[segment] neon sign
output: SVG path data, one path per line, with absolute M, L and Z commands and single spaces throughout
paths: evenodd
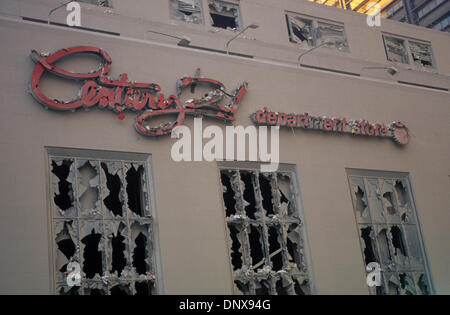
M 96 106 L 119 113 L 119 119 L 123 119 L 125 109 L 138 112 L 134 125 L 137 132 L 146 136 L 158 136 L 170 133 L 172 129 L 183 124 L 186 115 L 203 116 L 219 119 L 225 122 L 231 122 L 235 120 L 234 114 L 236 113 L 239 104 L 247 89 L 247 82 L 243 83 L 231 93 L 227 93 L 223 84 L 216 80 L 198 77 L 183 77 L 176 82 L 177 95 L 170 95 L 166 98 L 158 84 L 154 83 L 142 83 L 130 82 L 126 73 L 120 75 L 118 80 L 111 79 L 106 76 L 111 68 L 112 60 L 106 51 L 95 47 L 87 46 L 78 46 L 60 50 L 47 56 L 41 55 L 32 49 L 31 58 L 36 64 L 30 82 L 30 91 L 33 97 L 42 105 L 48 109 L 63 111 L 75 111 L 82 108 L 87 109 Z M 48 98 L 40 89 L 40 80 L 46 72 L 71 80 L 84 82 L 80 91 L 74 100 L 66 102 Z M 56 61 L 76 54 L 92 54 L 100 57 L 102 61 L 99 68 L 89 73 L 76 73 L 66 71 L 55 66 Z M 211 91 L 201 98 L 191 99 L 181 103 L 180 96 L 183 90 L 190 87 L 192 92 L 196 85 L 210 87 Z M 176 120 L 154 127 L 148 126 L 148 121 L 159 116 L 171 116 L 177 115 Z M 230 102 L 226 105 L 219 104 L 226 96 Z
M 343 133 L 355 135 L 392 138 L 397 143 L 401 145 L 406 145 L 410 139 L 409 129 L 401 122 L 393 122 L 388 125 L 382 124 L 372 124 L 365 120 L 348 120 L 345 118 L 331 118 L 324 116 L 320 117 L 312 116 L 307 113 L 301 114 L 289 114 L 270 111 L 266 108 L 258 111 L 252 115 L 252 119 L 255 124 L 260 125 L 287 127 L 320 130 L 327 132 Z

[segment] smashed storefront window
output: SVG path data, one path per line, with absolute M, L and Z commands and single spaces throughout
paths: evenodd
M 201 0 L 170 0 L 170 4 L 171 18 L 177 20 L 183 21 L 196 24 L 203 24 L 203 20 L 202 7 Z
M 360 238 L 363 259 L 366 266 L 373 262 L 379 263 L 381 270 L 381 281 L 380 286 L 370 287 L 370 293 L 381 295 L 395 295 L 402 294 L 427 295 L 431 294 L 431 283 L 428 275 L 425 255 L 422 244 L 415 207 L 411 193 L 409 181 L 406 175 L 377 172 L 366 173 L 362 171 L 348 170 L 354 210 Z
M 142 161 L 88 159 L 72 157 L 50 156 L 50 165 L 52 216 L 52 230 L 54 249 L 55 294 L 86 295 L 128 294 L 149 295 L 156 293 L 155 265 L 153 251 L 152 217 L 149 202 L 150 195 L 147 164 Z
M 317 19 L 304 17 L 291 13 L 286 14 L 286 18 L 290 42 L 305 44 L 309 46 L 317 46 L 322 44 L 325 40 L 329 40 L 333 42 L 335 47 L 340 50 L 348 50 L 348 45 L 343 24 L 337 23 L 325 22 Z
M 262 173 L 255 169 L 222 168 L 220 172 L 227 229 L 229 234 L 230 255 L 233 272 L 233 278 L 236 292 L 247 295 L 301 295 L 312 294 L 310 271 L 306 261 L 307 251 L 304 236 L 303 220 L 300 215 L 297 202 L 298 190 L 294 182 L 295 173 L 291 171 L 282 171 L 275 173 Z
M 213 23 L 212 26 L 226 29 L 237 30 L 241 30 L 240 14 L 239 3 L 235 2 L 230 2 L 215 0 L 208 0 L 208 4 L 211 18 Z

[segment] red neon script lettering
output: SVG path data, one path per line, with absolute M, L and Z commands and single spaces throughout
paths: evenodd
M 89 108 L 96 106 L 113 111 L 120 114 L 120 119 L 124 118 L 123 111 L 128 110 L 139 112 L 134 124 L 137 132 L 147 136 L 158 136 L 170 133 L 173 128 L 182 125 L 186 115 L 206 116 L 230 122 L 235 120 L 234 116 L 239 104 L 247 89 L 247 82 L 243 83 L 230 94 L 225 91 L 224 85 L 220 82 L 209 78 L 189 77 L 183 77 L 177 81 L 177 95 L 170 95 L 166 98 L 158 84 L 152 83 L 142 83 L 130 82 L 126 73 L 120 75 L 118 81 L 105 77 L 111 68 L 112 60 L 106 51 L 95 47 L 87 46 L 78 46 L 60 50 L 47 56 L 40 55 L 34 49 L 31 53 L 31 58 L 36 64 L 30 83 L 31 94 L 40 104 L 49 109 L 64 111 L 75 111 L 80 108 Z M 40 80 L 46 72 L 68 79 L 83 82 L 80 96 L 69 102 L 60 101 L 48 98 L 40 89 Z M 101 58 L 101 65 L 98 70 L 88 73 L 75 73 L 62 70 L 54 65 L 60 59 L 76 54 L 92 54 Z M 201 98 L 188 100 L 183 105 L 179 99 L 182 91 L 189 87 L 193 90 L 196 85 L 210 87 L 211 91 Z M 177 120 L 151 128 L 148 123 L 153 117 L 177 115 Z M 225 96 L 231 100 L 225 105 L 219 105 Z

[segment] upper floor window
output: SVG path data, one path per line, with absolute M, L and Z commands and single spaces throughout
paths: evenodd
M 78 0 L 78 2 L 82 2 L 96 5 L 104 7 L 113 7 L 113 1 L 111 0 Z
M 432 48 L 430 43 L 416 40 L 412 40 L 395 36 L 383 34 L 383 37 L 387 59 L 387 60 L 406 64 L 413 64 L 420 68 L 435 68 L 435 64 L 433 59 L 433 55 Z
M 292 13 L 287 13 L 286 18 L 290 42 L 305 44 L 309 46 L 319 46 L 326 40 L 331 40 L 336 48 L 340 50 L 348 51 L 348 44 L 345 33 L 344 25 L 341 23 L 327 21 L 315 18 L 307 17 Z
M 210 14 L 212 21 L 212 26 L 226 29 L 239 30 L 242 28 L 241 23 L 241 15 L 240 11 L 239 2 L 235 1 L 209 0 L 208 1 L 208 5 Z
M 203 24 L 202 1 L 200 0 L 170 0 L 170 14 L 172 19 L 188 22 L 196 24 Z

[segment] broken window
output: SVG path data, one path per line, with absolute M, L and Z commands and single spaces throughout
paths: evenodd
M 348 170 L 350 188 L 352 193 L 353 205 L 358 228 L 363 259 L 366 266 L 372 262 L 376 262 L 380 265 L 382 277 L 381 286 L 369 288 L 372 294 L 431 294 L 431 284 L 428 277 L 428 268 L 422 243 L 408 176 L 400 173 Z
M 148 163 L 145 159 L 141 161 L 86 158 L 85 157 L 50 155 L 52 226 L 54 249 L 55 294 L 88 295 L 127 294 L 147 295 L 156 293 L 156 283 L 153 247 L 152 220 L 150 205 L 150 183 L 148 179 Z M 75 273 L 80 274 L 80 282 L 74 282 Z M 93 156 L 97 150 L 88 156 Z
M 261 173 L 258 168 L 237 169 L 224 164 L 220 171 L 223 193 L 224 209 L 226 216 L 226 224 L 229 236 L 231 265 L 232 263 L 235 290 L 243 294 L 255 294 L 259 295 L 274 294 L 311 294 L 310 272 L 305 259 L 309 254 L 305 247 L 303 223 L 299 210 L 297 199 L 299 195 L 294 172 L 290 167 L 280 167 L 277 173 Z
M 393 36 L 383 35 L 383 39 L 384 41 L 387 58 L 390 61 L 408 64 L 412 63 L 411 62 L 419 68 L 435 68 L 432 49 L 431 44 L 426 42 L 421 42 Z
M 171 18 L 177 20 L 183 21 L 196 24 L 203 24 L 202 4 L 202 0 L 170 0 L 170 10 Z
M 78 2 L 82 2 L 91 4 L 96 5 L 103 7 L 113 7 L 113 1 L 111 0 L 78 0 Z
M 344 25 L 336 22 L 323 21 L 315 18 L 307 17 L 292 13 L 287 13 L 286 16 L 287 25 L 290 41 L 296 43 L 304 44 L 308 46 L 318 46 L 324 43 L 325 40 L 333 41 L 334 47 L 340 50 L 348 50 L 348 44 L 345 33 Z
M 408 53 L 405 45 L 405 41 L 402 39 L 384 35 L 384 37 L 383 35 L 385 47 L 387 58 L 387 60 L 395 62 L 404 63 L 409 63 Z
M 241 30 L 241 23 L 239 3 L 235 1 L 231 2 L 218 0 L 208 0 L 208 4 L 211 20 L 212 18 L 212 26 L 226 29 L 237 30 Z
M 431 45 L 426 43 L 421 43 L 413 41 L 409 41 L 409 47 L 411 52 L 412 60 L 416 66 L 421 67 L 432 68 L 434 67 L 433 62 L 432 54 Z

